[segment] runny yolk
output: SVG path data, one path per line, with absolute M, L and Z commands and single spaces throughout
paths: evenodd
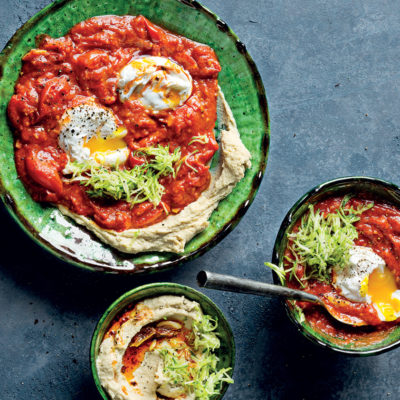
M 84 143 L 84 147 L 88 148 L 90 150 L 90 154 L 92 155 L 97 152 L 101 152 L 103 153 L 109 151 L 113 151 L 125 148 L 128 146 L 122 137 L 118 137 L 104 138 L 98 136 L 94 136 L 90 139 Z
M 391 321 L 397 319 L 396 313 L 400 312 L 400 299 L 396 297 L 392 297 L 392 294 L 398 289 L 395 280 L 394 276 L 390 270 L 386 266 L 383 272 L 376 268 L 369 276 L 368 289 L 368 294 L 371 300 L 371 303 L 375 305 L 383 315 L 386 321 Z

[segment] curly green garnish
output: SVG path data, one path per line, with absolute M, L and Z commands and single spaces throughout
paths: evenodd
M 209 142 L 209 137 L 206 135 L 201 135 L 197 136 L 193 136 L 191 141 L 187 144 L 190 145 L 197 142 L 197 143 L 206 144 Z
M 264 265 L 268 267 L 275 272 L 279 279 L 281 284 L 284 285 L 284 284 L 286 280 L 286 272 L 282 265 L 280 265 L 278 266 L 269 262 L 265 262 Z
M 90 189 L 86 191 L 90 196 L 104 198 L 111 198 L 115 200 L 124 200 L 133 205 L 146 201 L 150 201 L 155 206 L 159 205 L 165 190 L 164 186 L 159 182 L 159 178 L 170 174 L 175 178 L 175 165 L 180 159 L 181 155 L 179 147 L 170 154 L 169 146 L 164 147 L 162 145 L 142 149 L 136 153 L 145 157 L 146 161 L 144 164 L 136 166 L 130 170 L 124 169 L 119 169 L 118 166 L 111 168 L 87 162 L 69 162 L 67 168 L 72 174 L 69 182 L 78 182 Z
M 222 386 L 224 382 L 233 383 L 233 381 L 229 374 L 230 368 L 217 369 L 218 357 L 212 352 L 220 347 L 220 341 L 215 331 L 218 325 L 217 320 L 207 315 L 201 315 L 198 320 L 193 322 L 193 335 L 194 333 L 193 348 L 189 362 L 184 356 L 183 348 L 172 348 L 169 343 L 164 342 L 158 352 L 162 358 L 164 364 L 163 373 L 168 380 L 170 384 L 183 387 L 186 393 L 193 393 L 198 400 L 208 400 L 213 396 L 219 394 Z
M 329 283 L 331 279 L 331 270 L 333 266 L 343 268 L 348 265 L 350 254 L 350 249 L 354 246 L 354 242 L 358 237 L 358 233 L 354 225 L 360 218 L 360 215 L 365 211 L 373 207 L 373 202 L 355 209 L 351 207 L 344 208 L 352 196 L 347 194 L 343 199 L 339 207 L 335 213 L 329 213 L 325 216 L 320 210 L 314 211 L 314 206 L 310 205 L 306 214 L 302 217 L 299 228 L 296 232 L 288 233 L 287 235 L 289 246 L 292 256 L 286 256 L 285 259 L 291 264 L 290 268 L 285 269 L 282 262 L 278 266 L 268 263 L 265 264 L 272 269 L 278 276 L 282 283 L 287 279 L 296 278 L 303 287 L 305 282 L 310 279 L 314 279 L 323 282 Z M 299 266 L 304 266 L 304 274 L 300 280 L 296 273 Z

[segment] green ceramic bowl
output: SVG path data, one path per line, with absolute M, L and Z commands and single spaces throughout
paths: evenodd
M 266 97 L 259 73 L 244 45 L 223 21 L 196 1 L 185 0 L 57 0 L 37 14 L 19 29 L 0 54 L 0 71 L 2 75 L 0 82 L 0 195 L 10 213 L 23 229 L 39 244 L 58 257 L 81 267 L 117 273 L 133 273 L 159 270 L 171 267 L 200 255 L 215 245 L 233 229 L 247 210 L 253 200 L 261 181 L 265 169 L 269 145 L 269 123 Z M 6 110 L 21 68 L 21 57 L 35 46 L 35 36 L 45 33 L 57 37 L 64 35 L 77 23 L 90 17 L 103 14 L 132 15 L 142 14 L 155 23 L 184 36 L 212 47 L 218 55 L 222 68 L 219 78 L 219 83 L 234 114 L 243 142 L 252 155 L 252 166 L 231 194 L 221 202 L 211 217 L 209 227 L 190 241 L 182 254 L 162 253 L 144 253 L 136 255 L 128 255 L 117 251 L 102 243 L 93 235 L 63 215 L 53 207 L 40 204 L 33 201 L 18 178 L 13 158 L 13 135 L 7 120 Z
M 90 360 L 93 377 L 96 387 L 104 400 L 110 400 L 110 398 L 102 387 L 97 373 L 96 364 L 96 360 L 101 343 L 105 334 L 116 315 L 122 311 L 128 306 L 139 302 L 144 299 L 164 295 L 173 295 L 184 296 L 189 299 L 199 303 L 204 313 L 218 318 L 218 324 L 217 331 L 222 345 L 218 351 L 219 362 L 217 367 L 222 368 L 231 368 L 231 374 L 233 374 L 235 359 L 235 345 L 232 331 L 222 311 L 205 295 L 189 287 L 173 283 L 155 283 L 153 284 L 143 285 L 125 293 L 110 305 L 99 321 L 94 331 L 92 338 L 90 352 Z M 222 388 L 221 393 L 212 400 L 220 400 L 224 395 L 229 385 L 225 383 Z
M 273 264 L 278 264 L 282 257 L 287 244 L 286 233 L 290 231 L 295 223 L 304 213 L 308 208 L 308 204 L 313 204 L 333 195 L 342 195 L 350 193 L 369 193 L 383 201 L 390 203 L 400 209 L 400 188 L 393 184 L 376 178 L 364 177 L 345 177 L 326 182 L 313 188 L 299 199 L 288 212 L 282 223 L 275 242 L 272 260 Z M 365 339 L 350 343 L 347 343 L 341 339 L 334 337 L 315 329 L 306 321 L 302 321 L 298 313 L 291 302 L 285 302 L 285 307 L 289 317 L 303 335 L 314 343 L 341 353 L 364 356 L 380 353 L 396 347 L 400 345 L 400 325 L 396 326 L 393 330 L 377 335 L 373 329 L 365 334 Z M 273 273 L 275 283 L 280 284 L 277 274 Z

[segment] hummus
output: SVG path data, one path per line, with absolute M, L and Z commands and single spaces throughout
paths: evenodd
M 161 222 L 142 229 L 130 229 L 120 232 L 101 228 L 89 218 L 74 213 L 62 205 L 57 205 L 62 212 L 90 230 L 105 243 L 123 252 L 134 253 L 149 251 L 156 251 L 180 253 L 184 251 L 185 244 L 197 234 L 204 230 L 209 224 L 208 220 L 220 201 L 230 194 L 234 187 L 244 176 L 245 170 L 251 166 L 251 155 L 242 142 L 231 110 L 220 89 L 218 95 L 218 115 L 223 127 L 220 136 L 220 161 L 216 171 L 212 176 L 210 185 L 200 196 L 197 200 L 184 208 L 179 214 L 171 215 Z
M 101 384 L 113 400 L 156 400 L 159 395 L 174 399 L 194 400 L 196 396 L 196 389 L 190 387 L 178 377 L 174 376 L 173 381 L 168 373 L 169 368 L 166 355 L 171 358 L 171 354 L 180 356 L 174 360 L 174 366 L 183 362 L 186 369 L 190 368 L 200 359 L 204 364 L 203 354 L 211 354 L 203 347 L 196 347 L 197 333 L 193 331 L 193 323 L 201 321 L 204 316 L 198 303 L 179 296 L 166 295 L 154 298 L 146 299 L 139 303 L 132 309 L 127 311 L 112 323 L 101 344 L 96 361 L 96 367 Z M 208 336 L 217 341 L 216 349 L 219 345 L 219 340 L 214 332 L 206 332 Z M 226 375 L 220 381 L 231 381 L 225 372 L 219 371 Z M 189 372 L 189 381 L 195 379 L 193 373 Z M 176 367 L 169 370 L 175 373 Z

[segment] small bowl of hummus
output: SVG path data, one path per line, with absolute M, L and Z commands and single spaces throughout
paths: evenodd
M 232 380 L 235 352 L 235 347 L 232 331 L 222 312 L 208 297 L 189 287 L 173 283 L 154 283 L 136 288 L 126 293 L 116 300 L 104 313 L 97 325 L 92 338 L 90 353 L 91 366 L 95 385 L 104 400 L 155 400 L 161 399 L 198 400 L 217 400 L 222 398 Z

